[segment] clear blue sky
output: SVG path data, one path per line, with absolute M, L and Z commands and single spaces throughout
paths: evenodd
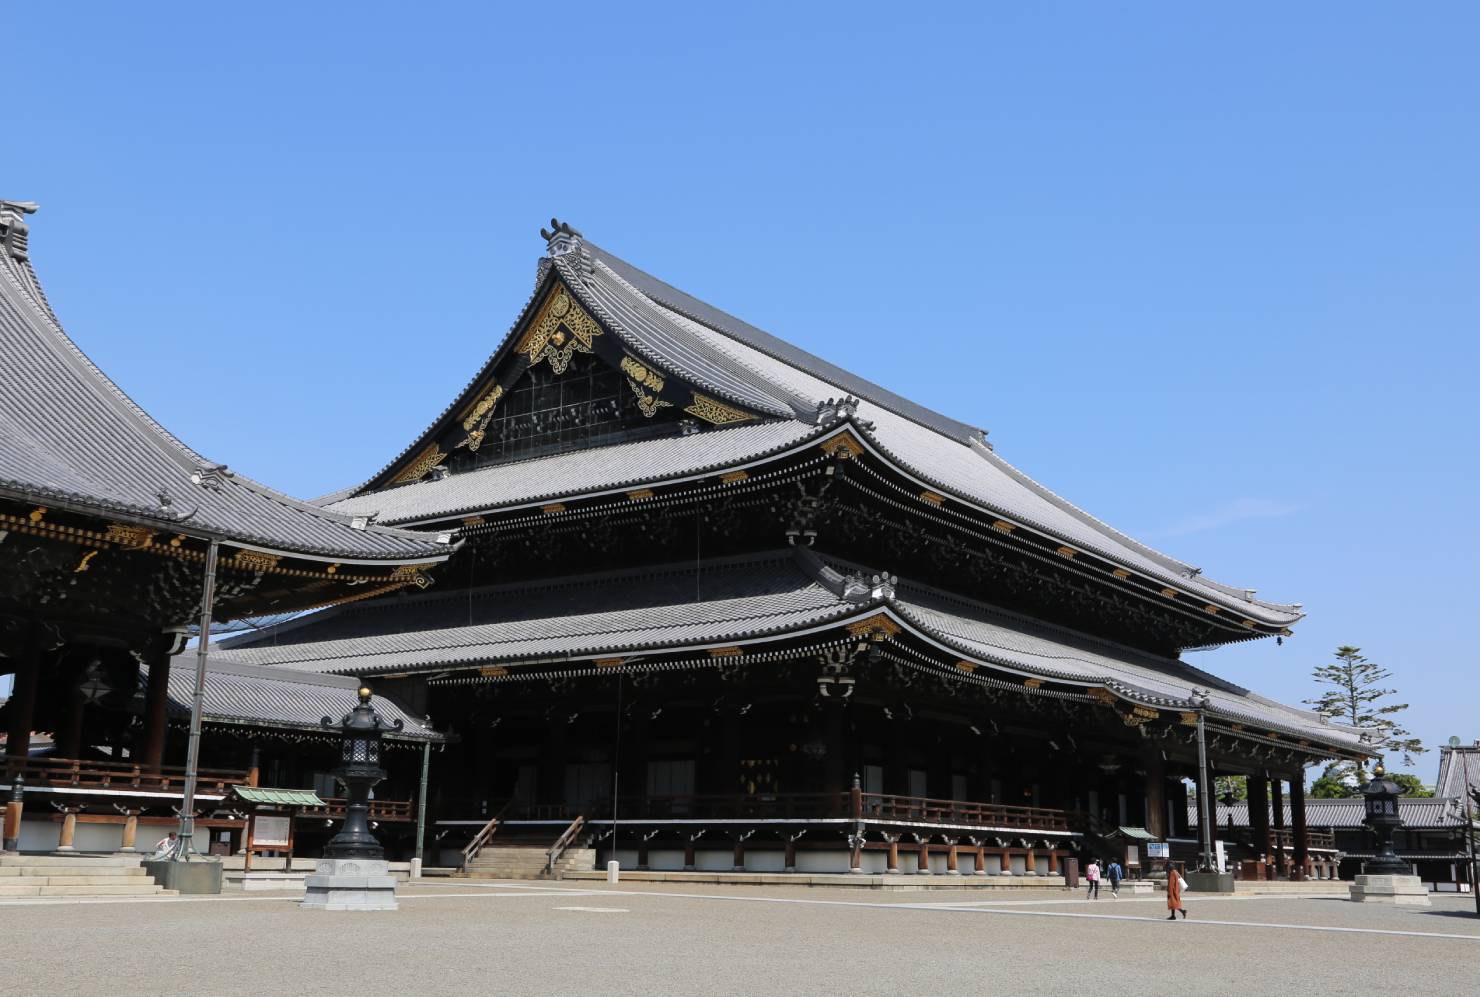
M 32 254 L 71 334 L 139 401 L 196 448 L 285 490 L 308 497 L 366 478 L 439 412 L 503 335 L 531 287 L 541 225 L 554 213 L 627 258 L 770 330 L 990 432 L 1001 453 L 1091 511 L 1223 579 L 1308 608 L 1294 640 L 1208 652 L 1197 663 L 1288 702 L 1314 694 L 1309 672 L 1339 643 L 1354 643 L 1393 670 L 1415 731 L 1431 743 L 1480 736 L 1475 640 L 1477 382 L 1480 378 L 1480 105 L 1474 57 L 1480 17 L 1474 4 L 1242 4 L 1211 16 L 1182 4 L 762 5 L 464 4 L 33 5 L 7 32 L 3 197 L 38 199 Z M 1433 753 L 1416 770 L 1432 782 Z

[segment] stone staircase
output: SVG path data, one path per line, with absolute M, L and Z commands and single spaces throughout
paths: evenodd
M 546 878 L 547 846 L 507 845 L 489 844 L 473 859 L 467 870 L 454 873 L 457 878 L 530 880 Z M 595 849 L 572 847 L 566 850 L 555 866 L 554 879 L 560 879 L 568 872 L 593 870 L 595 866 Z
M 0 900 L 16 898 L 131 896 L 173 896 L 176 891 L 162 889 L 140 865 L 141 856 L 54 854 L 0 854 Z

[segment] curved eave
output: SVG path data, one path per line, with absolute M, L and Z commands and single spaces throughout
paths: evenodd
M 1221 590 L 1227 586 L 1220 586 L 1211 592 L 1197 590 L 1187 585 L 1187 579 L 1172 574 L 1154 575 L 1146 571 L 1145 567 L 1127 562 L 1106 549 L 1085 544 L 1034 521 L 966 495 L 920 470 L 885 446 L 867 427 L 856 420 L 850 420 L 850 425 L 864 447 L 876 458 L 902 477 L 921 486 L 922 490 L 945 496 L 985 517 L 1010 524 L 1014 531 L 1022 528 L 1079 553 L 1085 553 L 1114 566 L 1108 574 L 1113 578 L 1114 567 L 1178 591 L 1193 601 L 1215 599 L 1220 607 L 1253 619 L 1257 614 L 1263 618 L 1254 620 L 1265 628 L 1265 635 L 1283 635 L 1287 628 L 1303 618 L 1304 613 L 1292 607 L 1229 599 Z M 916 496 L 922 507 L 929 504 Z
M 0 483 L 0 497 L 25 505 L 42 505 L 81 516 L 97 518 L 204 541 L 215 540 L 233 547 L 312 562 L 351 565 L 408 566 L 437 564 L 448 559 L 462 542 L 428 543 L 425 533 L 411 530 L 371 527 L 376 535 L 402 538 L 408 541 L 406 550 L 399 552 L 368 552 L 362 549 L 317 547 L 309 548 L 283 543 L 282 539 L 225 531 L 187 520 L 162 518 L 131 503 L 69 493 L 40 486 Z M 344 529 L 353 529 L 345 516 Z

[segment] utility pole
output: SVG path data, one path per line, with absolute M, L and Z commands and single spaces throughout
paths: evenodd
M 204 688 L 207 670 L 219 547 L 219 540 L 212 538 L 207 549 L 200 621 L 200 634 L 197 649 L 197 663 L 193 691 L 185 779 L 177 842 L 171 858 L 187 862 L 193 849 L 194 816 L 193 812 L 198 779 Z
M 1200 824 L 1201 866 L 1203 871 L 1216 871 L 1213 857 L 1211 819 L 1211 790 L 1207 757 L 1205 729 L 1205 716 L 1210 696 L 1204 691 L 1194 687 L 1191 698 L 1198 708 L 1197 728 L 1199 773 L 1197 782 L 1198 788 Z

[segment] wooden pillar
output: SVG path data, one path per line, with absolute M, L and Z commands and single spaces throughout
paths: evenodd
M 251 751 L 249 768 L 246 775 L 246 785 L 250 787 L 258 787 L 260 784 L 260 748 L 254 746 Z
M 1059 855 L 1056 849 L 1048 851 L 1048 875 L 1057 875 L 1059 871 Z
M 1283 779 L 1277 775 L 1271 781 L 1271 806 L 1273 814 L 1273 828 L 1278 832 L 1285 828 L 1285 818 L 1283 784 Z M 1285 849 L 1282 835 L 1276 833 L 1273 852 L 1273 865 L 1274 873 L 1271 878 L 1281 878 L 1285 872 Z
M 167 717 L 168 683 L 171 661 L 166 649 L 153 654 L 150 659 L 145 703 L 143 749 L 140 758 L 145 771 L 158 774 L 162 765 L 167 735 Z
M 1011 856 L 1011 849 L 1005 847 L 1000 850 L 1000 867 L 999 874 L 1007 876 L 1013 875 Z
M 1152 750 L 1146 760 L 1145 789 L 1147 830 L 1154 838 L 1161 839 L 1168 837 L 1170 829 L 1166 828 L 1166 787 L 1165 764 L 1158 749 Z
M 1303 771 L 1295 774 L 1290 783 L 1290 798 L 1292 814 L 1293 836 L 1293 855 L 1296 879 L 1303 880 L 1307 878 L 1310 859 L 1308 829 L 1306 819 L 1305 794 Z
M 63 809 L 64 816 L 59 836 L 58 851 L 71 851 L 75 849 L 73 844 L 76 826 L 76 808 Z
M 898 834 L 886 836 L 887 846 L 886 873 L 897 874 L 900 872 L 898 864 Z
M 1036 875 L 1035 854 L 1035 848 L 1030 844 L 1027 848 L 1025 854 L 1025 874 L 1032 876 Z
M 61 669 L 62 687 L 62 713 L 57 732 L 56 750 L 59 757 L 70 759 L 77 759 L 81 753 L 84 715 L 86 700 L 80 688 L 84 672 L 84 665 L 74 662 L 71 666 Z
M 1260 772 L 1248 776 L 1248 808 L 1253 850 L 1256 861 L 1262 862 L 1266 860 L 1269 852 L 1269 820 L 1266 776 Z
M 130 810 L 126 812 L 126 818 L 123 827 L 120 851 L 131 852 L 136 850 L 136 841 L 138 825 L 138 811 Z
M 745 867 L 745 848 L 744 839 L 737 837 L 734 842 L 733 853 L 733 863 L 732 867 L 734 872 L 743 872 Z
M 927 839 L 923 838 L 919 840 L 917 852 L 917 874 L 930 874 L 929 861 L 928 857 L 929 847 Z
M 959 875 L 958 860 L 958 848 L 957 844 L 949 841 L 947 853 L 947 873 L 953 875 Z
M 986 865 L 986 855 L 985 846 L 979 844 L 975 846 L 974 865 L 974 874 L 984 876 L 987 874 Z
M 18 773 L 14 778 L 5 808 L 3 830 L 0 845 L 6 851 L 18 851 L 20 831 L 24 809 L 24 777 Z
M 16 667 L 11 696 L 9 700 L 9 722 L 6 750 L 6 756 L 22 759 L 28 758 L 30 738 L 34 724 L 34 713 L 37 689 L 39 682 L 40 652 L 33 640 L 28 643 L 15 663 Z

